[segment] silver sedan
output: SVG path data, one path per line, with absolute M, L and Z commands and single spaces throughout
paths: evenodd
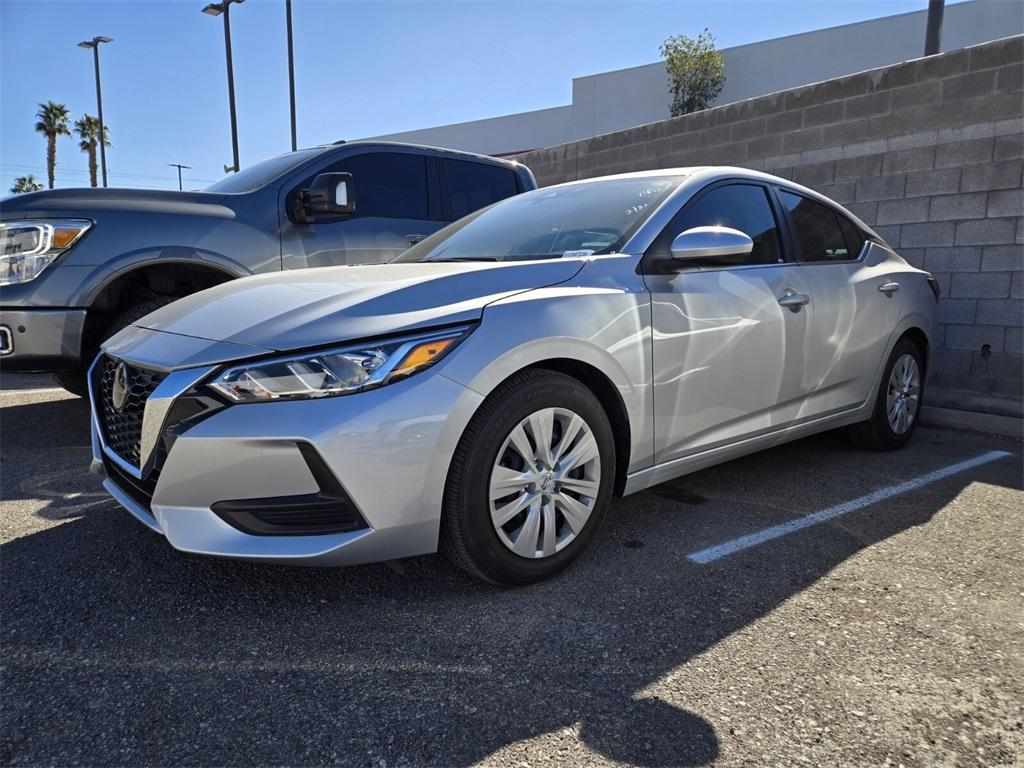
M 121 505 L 180 550 L 234 558 L 311 565 L 343 565 L 402 558 L 443 550 L 466 571 L 490 582 L 519 586 L 548 577 L 567 567 L 593 540 L 613 495 L 630 494 L 686 473 L 815 432 L 843 427 L 864 447 L 894 450 L 911 439 L 920 411 L 938 293 L 936 280 L 908 263 L 862 221 L 827 198 L 783 179 L 737 168 L 701 167 L 637 173 L 568 183 L 512 197 L 445 227 L 390 264 L 284 272 L 236 280 L 183 299 L 146 317 L 108 341 L 91 369 L 94 469 Z

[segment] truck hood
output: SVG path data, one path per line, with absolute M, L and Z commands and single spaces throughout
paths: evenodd
M 0 216 L 7 219 L 26 218 L 45 216 L 90 217 L 97 212 L 112 210 L 157 213 L 190 214 L 231 213 L 227 208 L 222 208 L 218 204 L 226 195 L 222 193 L 184 192 L 160 190 L 111 188 L 74 188 L 68 189 L 49 190 L 17 195 L 0 200 Z
M 573 277 L 586 262 L 582 259 L 559 259 L 543 261 L 504 263 L 482 262 L 438 263 L 411 263 L 308 269 L 243 278 L 188 296 L 139 320 L 136 327 L 261 350 L 286 351 L 403 332 L 419 328 L 478 320 L 487 304 L 510 295 L 563 282 Z

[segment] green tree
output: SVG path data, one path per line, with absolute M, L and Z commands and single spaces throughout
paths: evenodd
M 660 49 L 661 55 L 665 58 L 672 98 L 670 109 L 672 117 L 676 117 L 705 109 L 720 93 L 725 82 L 723 55 L 716 49 L 714 37 L 707 28 L 695 39 L 682 35 L 671 37 L 665 40 Z
M 50 189 L 54 189 L 54 183 L 56 160 L 56 141 L 58 136 L 71 136 L 69 128 L 70 112 L 66 106 L 49 100 L 46 104 L 39 104 L 40 109 L 37 113 L 38 120 L 35 126 L 35 130 L 47 137 L 47 166 L 48 184 Z
M 80 149 L 88 154 L 88 162 L 91 187 L 97 187 L 97 152 L 100 130 L 99 118 L 86 114 L 74 122 L 74 129 L 80 140 L 79 145 Z M 108 147 L 112 146 L 109 137 L 109 130 L 104 125 L 104 145 Z
M 17 194 L 39 191 L 43 189 L 43 185 L 31 174 L 27 176 L 17 177 L 13 185 L 10 189 L 10 193 Z

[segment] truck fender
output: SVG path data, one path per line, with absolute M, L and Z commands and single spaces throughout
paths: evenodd
M 116 280 L 132 272 L 154 266 L 166 266 L 177 264 L 203 267 L 223 274 L 228 280 L 251 275 L 251 271 L 239 262 L 223 254 L 194 248 L 180 247 L 166 247 L 158 249 L 145 249 L 127 252 L 113 259 L 106 265 L 100 266 L 85 280 L 79 294 L 74 297 L 74 306 L 89 307 Z

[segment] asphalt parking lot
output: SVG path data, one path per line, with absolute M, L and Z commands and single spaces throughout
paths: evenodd
M 87 405 L 32 377 L 8 376 L 0 393 L 2 512 L 0 519 L 0 642 L 2 646 L 2 762 L 6 765 L 602 765 L 1012 765 L 1024 760 L 1024 558 L 1020 544 L 1024 500 L 1020 443 L 981 435 L 921 428 L 910 448 L 896 454 L 864 453 L 836 434 L 821 435 L 714 468 L 617 502 L 593 552 L 565 576 L 535 587 L 507 592 L 476 584 L 435 557 L 414 561 L 402 573 L 383 565 L 337 570 L 293 569 L 180 555 L 107 499 L 88 471 Z

